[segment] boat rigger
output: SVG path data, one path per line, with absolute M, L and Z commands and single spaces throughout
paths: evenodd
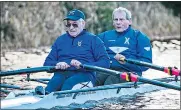
M 39 95 L 35 94 L 35 90 L 31 90 L 15 91 L 10 93 L 7 99 L 1 101 L 1 108 L 4 109 L 41 109 L 39 108 L 49 109 L 53 107 L 60 106 L 67 106 L 73 103 L 82 104 L 90 100 L 98 101 L 107 98 L 117 97 L 133 95 L 140 93 L 145 93 L 158 90 L 163 90 L 167 89 L 159 86 L 158 86 L 147 84 L 141 82 L 137 82 L 136 87 L 134 82 L 129 82 L 127 83 L 117 84 L 101 86 L 91 88 L 75 90 L 70 90 L 53 92 L 48 95 Z M 169 77 L 171 78 L 154 79 L 158 81 L 166 82 L 169 84 L 176 85 L 180 85 L 180 81 L 178 82 L 177 83 L 174 79 L 173 81 L 173 77 Z

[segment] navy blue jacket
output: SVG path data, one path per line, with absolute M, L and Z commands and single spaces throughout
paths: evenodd
M 151 45 L 150 40 L 147 36 L 139 31 L 132 29 L 131 25 L 128 29 L 121 33 L 116 31 L 117 30 L 112 30 L 104 32 L 98 35 L 102 40 L 104 43 L 106 47 L 106 49 L 110 57 L 111 63 L 111 69 L 113 69 L 123 71 L 129 71 L 136 72 L 141 76 L 143 71 L 146 71 L 148 68 L 142 66 L 138 66 L 133 64 L 125 63 L 126 64 L 121 64 L 113 57 L 117 54 L 115 53 L 119 53 L 123 55 L 128 59 L 133 59 L 147 62 L 152 63 L 152 49 Z
M 52 44 L 52 49 L 46 59 L 44 63 L 44 66 L 54 66 L 59 62 L 65 62 L 70 65 L 71 60 L 74 59 L 78 60 L 79 61 L 83 64 L 86 64 L 98 66 L 106 68 L 109 68 L 110 66 L 110 62 L 109 57 L 106 51 L 106 49 L 103 42 L 100 39 L 100 38 L 90 33 L 85 30 L 83 30 L 77 37 L 73 37 L 66 33 L 57 38 L 53 45 Z M 68 70 L 70 69 L 73 70 L 75 69 L 76 71 L 76 68 L 72 67 L 71 66 Z

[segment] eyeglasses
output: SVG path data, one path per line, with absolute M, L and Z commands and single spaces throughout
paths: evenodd
M 70 28 L 71 26 L 71 25 L 75 28 L 79 27 L 78 26 L 78 24 L 74 24 L 68 23 L 67 22 L 66 27 Z

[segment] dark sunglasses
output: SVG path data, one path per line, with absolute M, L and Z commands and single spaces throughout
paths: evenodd
M 78 24 L 74 24 L 68 23 L 67 22 L 66 27 L 70 28 L 71 26 L 71 25 L 75 28 L 79 27 L 78 26 Z

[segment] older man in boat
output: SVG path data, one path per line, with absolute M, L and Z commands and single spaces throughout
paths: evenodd
M 110 67 L 110 61 L 103 42 L 101 41 L 99 37 L 88 32 L 85 28 L 85 16 L 83 12 L 79 10 L 75 9 L 69 12 L 64 20 L 65 20 L 66 24 L 66 33 L 58 37 L 52 46 L 52 49 L 46 59 L 44 63 L 44 66 L 56 66 L 56 69 L 67 70 L 64 72 L 55 72 L 54 75 L 48 83 L 47 87 L 45 89 L 46 93 L 49 93 L 55 91 L 76 89 L 93 87 L 95 84 L 96 73 L 94 72 L 87 71 L 83 70 L 81 70 L 80 65 L 83 64 L 87 64 L 101 67 L 108 68 Z
M 106 47 L 106 49 L 110 57 L 111 63 L 110 68 L 119 71 L 134 72 L 138 74 L 140 76 L 142 76 L 142 72 L 147 70 L 148 68 L 143 66 L 139 66 L 134 64 L 131 64 L 126 62 L 122 62 L 120 59 L 125 59 L 123 58 L 130 59 L 134 59 L 145 62 L 152 63 L 152 49 L 149 37 L 145 34 L 139 31 L 132 28 L 131 23 L 132 25 L 132 20 L 131 13 L 128 9 L 121 7 L 119 7 L 114 10 L 112 14 L 113 25 L 115 29 L 107 31 L 104 32 L 98 35 L 104 43 Z M 96 85 L 106 85 L 124 82 L 126 81 L 122 80 L 118 77 L 106 75 L 99 73 L 97 73 L 97 78 Z

